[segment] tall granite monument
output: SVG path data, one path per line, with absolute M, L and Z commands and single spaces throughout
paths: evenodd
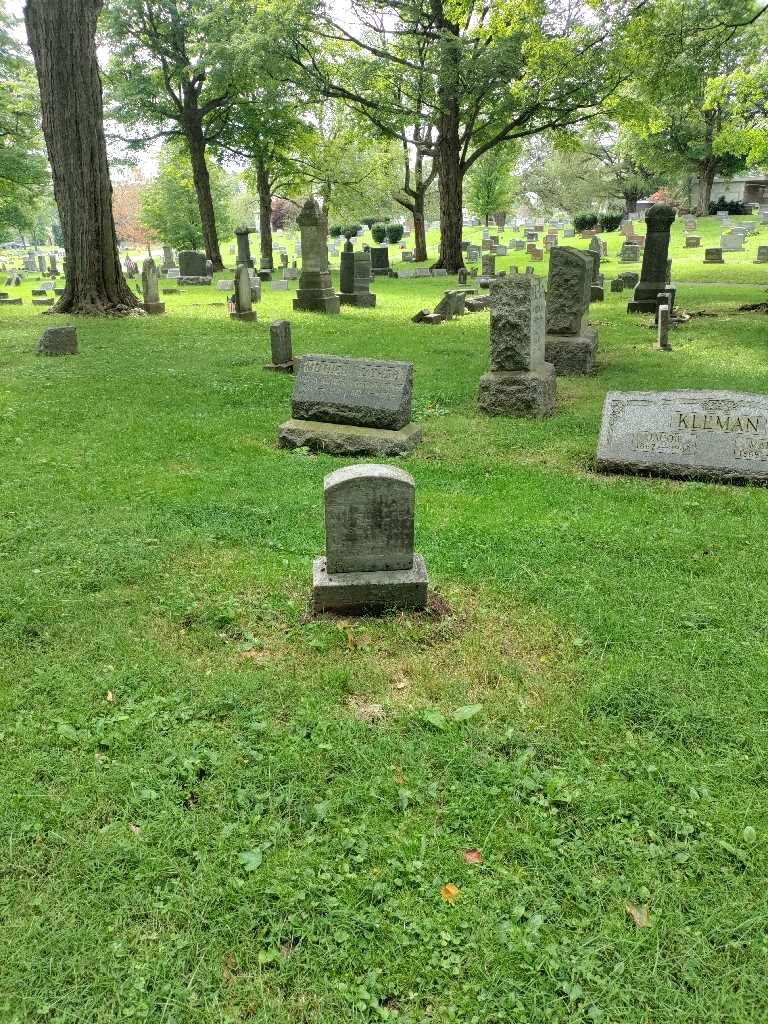
M 635 290 L 634 299 L 628 303 L 627 311 L 631 313 L 656 313 L 657 295 L 665 290 L 671 226 L 676 216 L 675 210 L 667 204 L 656 203 L 645 214 L 646 228 L 646 241 L 643 258 L 640 280 Z
M 491 322 L 490 327 L 491 370 L 480 379 L 479 407 L 490 415 L 544 417 L 553 413 L 555 397 L 555 367 L 545 360 L 545 337 L 546 305 L 543 278 L 527 274 L 495 279 L 491 284 L 490 297 Z
M 558 375 L 588 374 L 594 372 L 598 340 L 597 331 L 586 323 L 591 297 L 593 261 L 589 254 L 570 247 L 555 246 L 551 249 L 546 302 L 546 324 L 545 357 L 546 362 L 553 364 Z
M 165 304 L 160 301 L 159 286 L 159 272 L 153 259 L 149 258 L 143 261 L 141 277 L 143 298 L 142 307 L 146 313 L 152 315 L 165 313 Z
M 396 467 L 385 465 L 356 465 L 341 469 L 324 478 L 326 554 L 313 562 L 313 610 L 317 613 L 332 611 L 351 613 L 381 612 L 388 610 L 426 608 L 428 596 L 428 578 L 424 558 L 414 552 L 415 483 L 408 473 Z
M 348 235 L 341 257 L 340 286 L 339 300 L 341 304 L 370 308 L 376 307 L 376 295 L 370 292 L 371 268 L 371 259 L 370 252 L 354 252 L 351 240 Z
M 242 225 L 235 229 L 235 233 L 237 245 L 237 263 L 250 268 L 254 266 L 250 250 L 249 235 L 253 233 L 255 229 Z
M 330 314 L 337 314 L 341 311 L 339 299 L 331 286 L 331 280 L 328 264 L 327 236 L 328 232 L 327 217 L 320 209 L 314 198 L 308 198 L 297 219 L 301 234 L 302 266 L 297 295 L 293 302 L 293 309 L 320 312 Z

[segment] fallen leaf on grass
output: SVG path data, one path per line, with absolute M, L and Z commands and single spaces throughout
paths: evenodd
M 263 853 L 261 849 L 257 847 L 256 849 L 243 851 L 238 856 L 238 861 L 247 873 L 255 870 L 261 865 L 263 858 Z
M 401 768 L 398 766 L 394 766 L 394 779 L 398 786 L 402 786 L 406 785 L 406 779 Z
M 458 887 L 450 882 L 441 887 L 440 892 L 441 898 L 446 902 L 451 904 L 455 903 L 460 891 Z
M 630 902 L 628 902 L 625 907 L 627 915 L 631 918 L 638 929 L 642 928 L 649 927 L 650 923 L 650 914 L 648 905 L 643 905 L 639 908 Z
M 465 851 L 463 856 L 464 860 L 467 864 L 483 864 L 483 858 L 482 853 L 478 850 L 473 848 Z
M 129 826 L 131 830 L 135 835 L 139 835 L 141 832 L 141 827 L 135 824 L 131 823 L 130 822 Z
M 112 691 L 108 691 L 106 695 L 106 701 L 111 703 L 114 699 Z

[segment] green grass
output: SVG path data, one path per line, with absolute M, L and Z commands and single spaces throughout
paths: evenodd
M 488 313 L 430 328 L 411 325 L 410 314 L 436 301 L 450 280 L 377 281 L 378 308 L 328 318 L 290 312 L 290 294 L 265 292 L 257 324 L 232 324 L 212 287 L 166 297 L 166 317 L 79 322 L 80 356 L 38 360 L 33 347 L 48 320 L 29 306 L 0 308 L 0 838 L 0 1019 L 5 1024 L 87 1024 L 128 1020 L 167 1024 L 332 1024 L 386 1020 L 488 1024 L 593 1021 L 634 1024 L 764 1021 L 768 1001 L 766 735 L 768 700 L 768 490 L 595 475 L 592 466 L 603 396 L 609 389 L 717 387 L 768 393 L 767 317 L 736 312 L 740 303 L 765 301 L 766 268 L 752 266 L 756 241 L 722 267 L 702 267 L 703 249 L 683 253 L 675 239 L 675 278 L 739 282 L 732 286 L 682 285 L 677 300 L 685 309 L 714 311 L 673 331 L 671 353 L 655 352 L 648 318 L 626 316 L 626 292 L 591 308 L 600 336 L 599 375 L 558 381 L 558 413 L 544 422 L 482 418 L 475 409 L 477 385 L 488 359 Z M 288 415 L 292 380 L 265 372 L 269 321 L 286 315 L 293 322 L 295 350 L 413 360 L 415 367 L 414 419 L 425 426 L 425 443 L 404 463 L 417 482 L 417 541 L 448 614 L 337 621 L 307 618 L 311 558 L 322 550 L 322 479 L 340 460 L 276 450 L 276 428 Z M 650 926 L 636 928 L 626 906 L 649 907 Z M 460 890 L 454 903 L 440 897 L 448 882 Z M 482 865 L 464 862 L 469 849 L 481 850 Z

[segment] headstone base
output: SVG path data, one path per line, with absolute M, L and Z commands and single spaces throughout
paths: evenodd
M 544 417 L 551 415 L 554 410 L 556 383 L 555 367 L 546 361 L 539 371 L 492 371 L 484 375 L 480 380 L 479 407 L 489 415 Z
M 180 276 L 177 280 L 182 284 L 203 286 L 212 284 L 212 277 L 190 276 Z
M 157 302 L 155 303 L 142 303 L 141 306 L 148 315 L 156 315 L 165 313 L 165 304 L 161 302 Z
M 590 328 L 582 335 L 572 336 L 546 335 L 545 360 L 553 365 L 558 376 L 567 376 L 591 374 L 595 372 L 595 364 L 598 342 L 596 330 Z
M 230 319 L 241 321 L 251 322 L 257 319 L 255 311 L 240 312 L 230 312 Z
M 278 442 L 280 447 L 289 448 L 306 447 L 313 451 L 342 456 L 352 455 L 397 456 L 413 450 L 422 441 L 422 427 L 412 423 L 399 430 L 365 427 L 331 423 L 313 420 L 290 419 L 280 426 Z
M 360 572 L 329 574 L 326 567 L 326 557 L 319 557 L 313 561 L 313 611 L 317 614 L 330 611 L 352 613 L 379 612 L 402 609 L 418 610 L 426 608 L 428 597 L 428 578 L 425 561 L 421 555 L 415 554 L 413 568 L 404 570 Z
M 346 293 L 340 292 L 337 296 L 341 305 L 348 305 L 363 308 L 374 308 L 376 305 L 376 295 L 370 292 L 366 293 L 362 292 L 358 293 Z
M 627 308 L 627 313 L 650 313 L 655 314 L 657 309 L 658 302 L 654 299 L 643 299 L 639 300 L 634 300 L 629 302 Z
M 591 293 L 590 300 L 591 302 L 604 301 L 604 287 L 601 285 L 591 284 Z
M 308 293 L 299 291 L 296 298 L 293 301 L 293 309 L 299 311 L 308 311 L 319 312 L 329 314 L 338 314 L 340 311 L 340 304 L 338 296 L 334 293 Z
M 286 373 L 290 374 L 294 373 L 295 361 L 291 360 L 290 362 L 283 364 L 268 363 L 263 366 L 263 369 L 272 372 Z

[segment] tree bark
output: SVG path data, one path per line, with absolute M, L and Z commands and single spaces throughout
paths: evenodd
M 103 98 L 95 44 L 96 23 L 104 0 L 26 0 L 24 14 L 29 42 L 34 57 L 41 97 L 42 125 L 53 176 L 53 184 L 66 254 L 66 284 L 64 294 L 49 312 L 100 315 L 122 315 L 139 306 L 139 300 L 126 283 L 120 266 L 112 207 L 112 193 L 103 124 Z
M 205 157 L 206 145 L 201 116 L 197 103 L 197 97 L 185 88 L 183 128 L 189 151 L 194 184 L 201 219 L 206 257 L 213 265 L 214 272 L 223 270 L 223 266 L 215 220 L 209 173 Z
M 458 111 L 441 116 L 436 151 L 438 174 L 441 237 L 439 256 L 434 268 L 445 268 L 449 274 L 457 273 L 464 265 L 463 255 L 461 247 L 463 222 L 462 211 L 463 184 L 458 129 Z
M 697 214 L 700 216 L 707 216 L 709 211 L 709 206 L 715 176 L 717 169 L 717 160 L 711 157 L 708 157 L 701 161 L 698 168 L 698 191 Z
M 422 185 L 421 189 L 417 188 L 411 211 L 413 217 L 414 231 L 414 254 L 413 258 L 414 262 L 422 262 L 427 260 L 428 256 L 427 252 L 426 231 L 425 214 L 424 210 L 426 189 Z
M 260 244 L 261 266 L 274 270 L 273 257 L 273 245 L 271 219 L 272 207 L 272 199 L 270 179 L 264 162 L 260 160 L 256 162 L 257 187 L 259 202 L 260 230 Z

